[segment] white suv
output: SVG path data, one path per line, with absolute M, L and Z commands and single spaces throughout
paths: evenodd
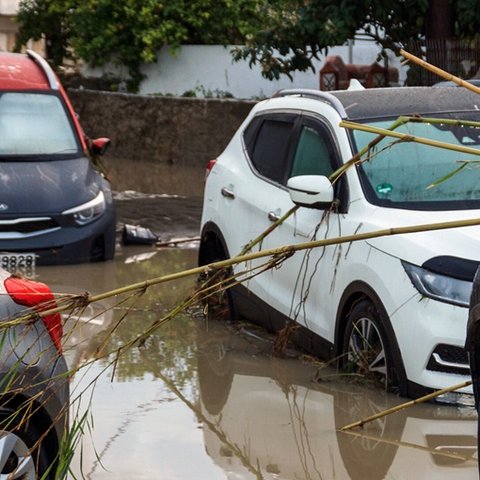
M 255 250 L 388 228 L 480 217 L 480 170 L 468 166 L 451 175 L 464 161 L 479 160 L 477 156 L 386 137 L 370 150 L 368 160 L 351 168 L 333 185 L 326 178 L 376 138 L 376 134 L 340 127 L 342 119 L 387 129 L 401 114 L 415 117 L 395 129 L 399 132 L 472 148 L 480 145 L 480 129 L 470 125 L 467 121 L 480 121 L 480 97 L 463 89 L 421 88 L 397 88 L 354 91 L 323 92 L 307 90 L 286 90 L 255 106 L 218 159 L 210 162 L 205 190 L 199 259 L 201 265 L 238 255 L 249 242 L 297 204 L 300 208 L 270 233 Z M 403 395 L 414 396 L 426 390 L 446 387 L 467 379 L 469 372 L 468 359 L 464 348 L 469 299 L 474 275 L 480 261 L 480 227 L 466 227 L 447 230 L 392 236 L 297 252 L 281 265 L 232 288 L 229 294 L 234 315 L 246 317 L 276 331 L 287 321 L 295 321 L 294 340 L 310 352 L 327 359 L 339 358 L 341 366 L 374 376 Z M 446 123 L 420 121 L 419 117 L 459 119 L 465 121 L 454 126 Z M 233 267 L 236 274 L 265 261 L 260 260 Z

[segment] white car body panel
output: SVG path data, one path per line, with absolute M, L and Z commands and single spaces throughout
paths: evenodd
M 429 388 L 441 388 L 456 383 L 467 376 L 427 370 L 427 362 L 436 345 L 443 343 L 463 349 L 468 309 L 423 297 L 413 285 L 402 265 L 402 260 L 418 266 L 435 256 L 454 256 L 480 262 L 480 227 L 465 227 L 435 232 L 426 232 L 389 236 L 298 252 L 286 260 L 282 266 L 250 279 L 245 284 L 249 291 L 282 314 L 295 320 L 332 344 L 336 343 L 336 320 L 343 295 L 352 283 L 365 283 L 376 293 L 387 313 L 397 340 L 408 380 Z M 246 245 L 272 225 L 272 218 L 279 218 L 294 207 L 287 188 L 263 178 L 254 171 L 243 143 L 243 131 L 256 115 L 267 112 L 298 112 L 327 122 L 342 162 L 347 162 L 353 155 L 346 129 L 340 127 L 341 115 L 330 106 L 316 99 L 293 96 L 273 98 L 256 105 L 218 159 L 207 180 L 202 225 L 215 224 L 222 233 L 230 256 L 238 255 Z M 480 210 L 455 210 L 425 211 L 375 206 L 366 201 L 356 168 L 351 168 L 346 172 L 349 200 L 347 212 L 326 214 L 324 210 L 301 207 L 253 249 L 264 250 L 311 240 L 336 237 L 393 228 L 475 218 L 480 218 Z M 261 259 L 234 267 L 236 273 L 266 263 Z M 225 187 L 233 194 L 234 199 L 219 194 Z

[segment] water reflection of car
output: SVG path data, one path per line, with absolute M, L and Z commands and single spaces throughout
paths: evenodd
M 43 58 L 33 52 L 25 54 L 16 54 L 1 52 L 0 58 L 0 266 L 7 268 L 19 268 L 28 272 L 34 264 L 75 263 L 111 259 L 114 253 L 115 241 L 115 215 L 110 184 L 93 165 L 93 161 L 105 152 L 110 140 L 103 138 L 89 140 L 85 137 L 67 96 L 53 71 Z
M 478 218 L 480 209 L 480 179 L 478 171 L 463 167 L 476 160 L 480 142 L 479 129 L 468 121 L 480 121 L 479 96 L 467 90 L 416 87 L 329 92 L 295 89 L 284 91 L 256 105 L 217 160 L 209 161 L 201 226 L 200 264 L 238 255 L 250 241 L 266 231 L 270 233 L 254 248 L 263 250 L 324 239 L 383 231 L 388 234 L 390 228 Z M 469 367 L 464 345 L 468 303 L 474 273 L 480 261 L 479 226 L 403 235 L 387 235 L 341 245 L 336 244 L 297 252 L 284 260 L 280 267 L 254 277 L 251 270 L 266 263 L 263 258 L 232 267 L 241 279 L 252 277 L 231 289 L 234 316 L 248 318 L 277 331 L 287 322 L 296 322 L 295 339 L 315 355 L 332 360 L 338 358 L 344 367 L 376 378 L 406 396 L 416 396 L 429 390 L 447 387 L 468 380 Z M 410 141 L 413 136 L 447 143 L 462 149 L 462 153 Z M 370 154 L 334 182 L 329 180 L 362 150 Z M 391 130 L 404 135 L 403 140 L 389 137 Z M 354 129 L 342 128 L 346 120 L 353 122 Z M 296 205 L 295 214 L 281 220 Z
M 24 315 L 27 308 L 34 312 L 40 303 L 46 306 L 52 307 L 53 296 L 50 289 L 44 284 L 12 276 L 4 270 L 0 268 L 0 317 L 4 327 L 0 329 L 0 380 L 1 384 L 0 407 L 0 477 L 11 479 L 43 479 L 64 478 L 56 472 L 60 464 L 59 457 L 62 441 L 67 441 L 67 427 L 69 399 L 69 387 L 66 364 L 62 354 L 62 325 L 60 315 L 54 314 L 41 318 L 36 314 L 33 321 L 21 322 L 19 317 Z M 6 326 L 5 321 L 18 319 L 16 325 Z
M 377 389 L 371 389 L 329 377 L 333 370 L 323 370 L 324 381 L 311 383 L 312 370 L 297 360 L 273 359 L 257 350 L 251 336 L 225 335 L 226 328 L 211 323 L 199 337 L 198 369 L 205 447 L 212 460 L 225 471 L 227 478 L 244 479 L 256 478 L 292 480 L 302 478 L 348 479 L 371 480 L 387 478 L 406 479 L 457 478 L 473 478 L 477 469 L 476 418 L 473 409 L 455 409 L 446 406 L 422 405 L 377 420 L 349 433 L 338 431 L 341 427 L 383 410 L 399 402 L 398 398 Z

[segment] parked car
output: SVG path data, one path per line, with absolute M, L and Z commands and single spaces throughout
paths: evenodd
M 350 120 L 369 126 L 389 128 L 400 115 L 414 115 L 415 119 L 398 127 L 395 131 L 477 149 L 480 142 L 479 129 L 461 123 L 457 125 L 418 121 L 418 116 L 480 121 L 480 98 L 467 90 L 413 87 L 330 92 L 290 89 L 255 105 L 222 154 L 208 165 L 201 225 L 200 265 L 233 256 L 297 204 L 300 208 L 273 231 L 255 249 L 263 249 L 383 229 L 480 217 L 480 171 L 471 166 L 455 173 L 462 161 L 479 160 L 476 156 L 386 137 L 371 150 L 367 160 L 354 166 L 333 184 L 327 178 L 378 135 L 340 127 L 341 120 Z M 323 358 L 338 359 L 341 366 L 373 378 L 404 396 L 414 396 L 429 390 L 450 386 L 468 378 L 469 366 L 464 344 L 469 300 L 473 277 L 480 260 L 479 227 L 463 228 L 385 237 L 297 252 L 282 264 L 231 289 L 230 296 L 233 315 L 246 317 L 276 331 L 288 321 L 295 321 L 298 326 L 292 337 L 307 350 Z M 234 272 L 253 269 L 263 259 L 234 267 Z
M 74 263 L 112 259 L 115 247 L 115 213 L 109 181 L 95 168 L 93 160 L 104 153 L 109 143 L 107 138 L 86 139 L 70 102 L 58 79 L 46 61 L 36 53 L 29 51 L 25 54 L 0 53 L 0 267 L 30 269 L 36 264 Z
M 53 479 L 58 466 L 61 440 L 65 441 L 68 429 L 69 387 L 66 363 L 62 354 L 62 322 L 59 313 L 41 318 L 37 313 L 32 321 L 21 321 L 19 317 L 25 315 L 26 309 L 33 311 L 41 309 L 40 305 L 51 308 L 54 304 L 52 292 L 45 284 L 10 275 L 6 270 L 0 269 L 0 315 L 2 326 L 0 330 L 0 380 L 1 384 L 0 403 L 0 477 L 12 479 Z M 7 321 L 16 319 L 18 324 L 5 325 Z

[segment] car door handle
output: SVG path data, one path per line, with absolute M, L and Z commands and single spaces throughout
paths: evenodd
M 221 195 L 227 198 L 234 199 L 235 197 L 235 196 L 234 192 L 225 187 L 224 186 L 221 190 Z
M 268 214 L 268 218 L 271 222 L 275 222 L 279 220 L 281 217 L 273 211 L 270 211 Z

